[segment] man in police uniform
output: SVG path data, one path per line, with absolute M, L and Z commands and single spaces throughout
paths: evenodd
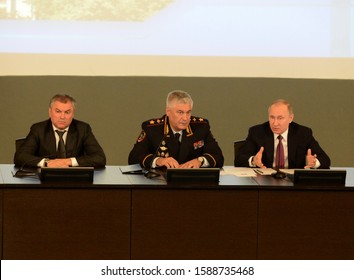
M 142 125 L 142 131 L 139 136 L 137 141 L 129 155 L 128 164 L 135 164 L 139 163 L 142 167 L 147 168 L 165 167 L 170 168 L 188 168 L 211 167 L 222 167 L 224 162 L 223 154 L 219 146 L 211 132 L 208 120 L 201 118 L 192 116 L 193 101 L 190 95 L 183 91 L 177 90 L 169 93 L 167 97 L 166 106 L 166 113 L 162 118 L 145 121 Z

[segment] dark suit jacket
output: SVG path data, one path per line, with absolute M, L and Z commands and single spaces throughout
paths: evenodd
M 312 150 L 312 154 L 316 154 L 318 159 L 321 164 L 319 168 L 325 169 L 330 167 L 330 159 L 313 136 L 311 129 L 293 122 L 289 124 L 288 137 L 288 158 L 289 168 L 304 168 L 306 165 L 306 155 L 309 148 Z M 269 122 L 265 122 L 265 123 L 251 127 L 250 129 L 245 143 L 239 150 L 235 160 L 235 166 L 248 167 L 249 165 L 248 161 L 250 157 L 255 155 L 263 145 L 264 149 L 262 160 L 263 164 L 268 168 L 272 168 L 274 153 L 274 137 L 270 127 Z
M 208 120 L 197 117 L 191 117 L 191 121 L 187 129 L 183 131 L 183 134 L 178 153 L 178 142 L 174 138 L 172 130 L 171 130 L 168 122 L 168 118 L 166 115 L 161 118 L 147 121 L 142 124 L 142 131 L 137 141 L 129 155 L 128 161 L 130 165 L 139 163 L 142 167 L 150 168 L 155 154 L 159 157 L 173 157 L 181 164 L 201 156 L 205 157 L 208 161 L 211 167 L 222 167 L 224 162 L 223 154 L 218 144 L 211 133 Z
M 68 131 L 66 142 L 67 157 L 75 157 L 80 167 L 81 166 L 104 167 L 106 163 L 106 158 L 104 152 L 92 132 L 90 125 L 84 122 L 73 119 Z M 56 158 L 56 142 L 51 120 L 51 119 L 32 125 L 25 142 L 15 154 L 14 158 L 14 162 L 16 166 L 36 167 L 39 162 L 44 158 Z

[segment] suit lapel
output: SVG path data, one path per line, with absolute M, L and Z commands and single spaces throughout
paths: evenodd
M 296 166 L 295 159 L 296 154 L 296 150 L 295 148 L 297 144 L 296 145 L 296 140 L 294 130 L 291 124 L 289 126 L 287 143 L 288 145 L 288 167 L 291 168 L 294 166 Z
M 51 121 L 49 121 L 47 125 L 46 131 L 45 138 L 44 142 L 48 150 L 46 153 L 46 154 L 55 156 L 54 155 L 56 154 L 56 139 L 54 133 L 55 133 L 52 126 Z
M 67 155 L 68 157 L 72 157 L 75 156 L 75 139 L 78 139 L 78 132 L 75 125 L 72 123 L 69 128 L 68 133 L 66 140 L 66 147 Z M 74 123 L 74 120 L 73 121 Z
M 264 150 L 266 154 L 266 160 L 265 165 L 269 168 L 271 168 L 273 166 L 274 156 L 274 135 L 270 127 L 268 122 L 266 133 L 267 136 L 265 140 L 265 145 Z

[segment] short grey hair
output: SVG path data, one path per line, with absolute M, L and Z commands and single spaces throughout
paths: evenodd
M 51 108 L 54 102 L 58 101 L 62 103 L 64 103 L 71 102 L 72 103 L 74 108 L 75 108 L 76 102 L 76 100 L 72 97 L 66 94 L 55 94 L 51 99 L 49 103 L 49 108 Z
M 169 108 L 172 102 L 175 101 L 186 104 L 190 104 L 192 108 L 193 106 L 193 101 L 191 95 L 186 92 L 182 90 L 175 90 L 168 93 L 166 101 L 166 107 L 168 107 Z

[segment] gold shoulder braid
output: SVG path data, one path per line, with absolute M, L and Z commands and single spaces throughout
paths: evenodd
M 191 123 L 207 123 L 209 122 L 205 119 L 200 117 L 192 116 L 191 119 Z
M 152 119 L 146 122 L 148 126 L 152 126 L 159 125 L 163 124 L 165 121 L 165 119 L 163 118 L 160 118 L 156 119 Z

